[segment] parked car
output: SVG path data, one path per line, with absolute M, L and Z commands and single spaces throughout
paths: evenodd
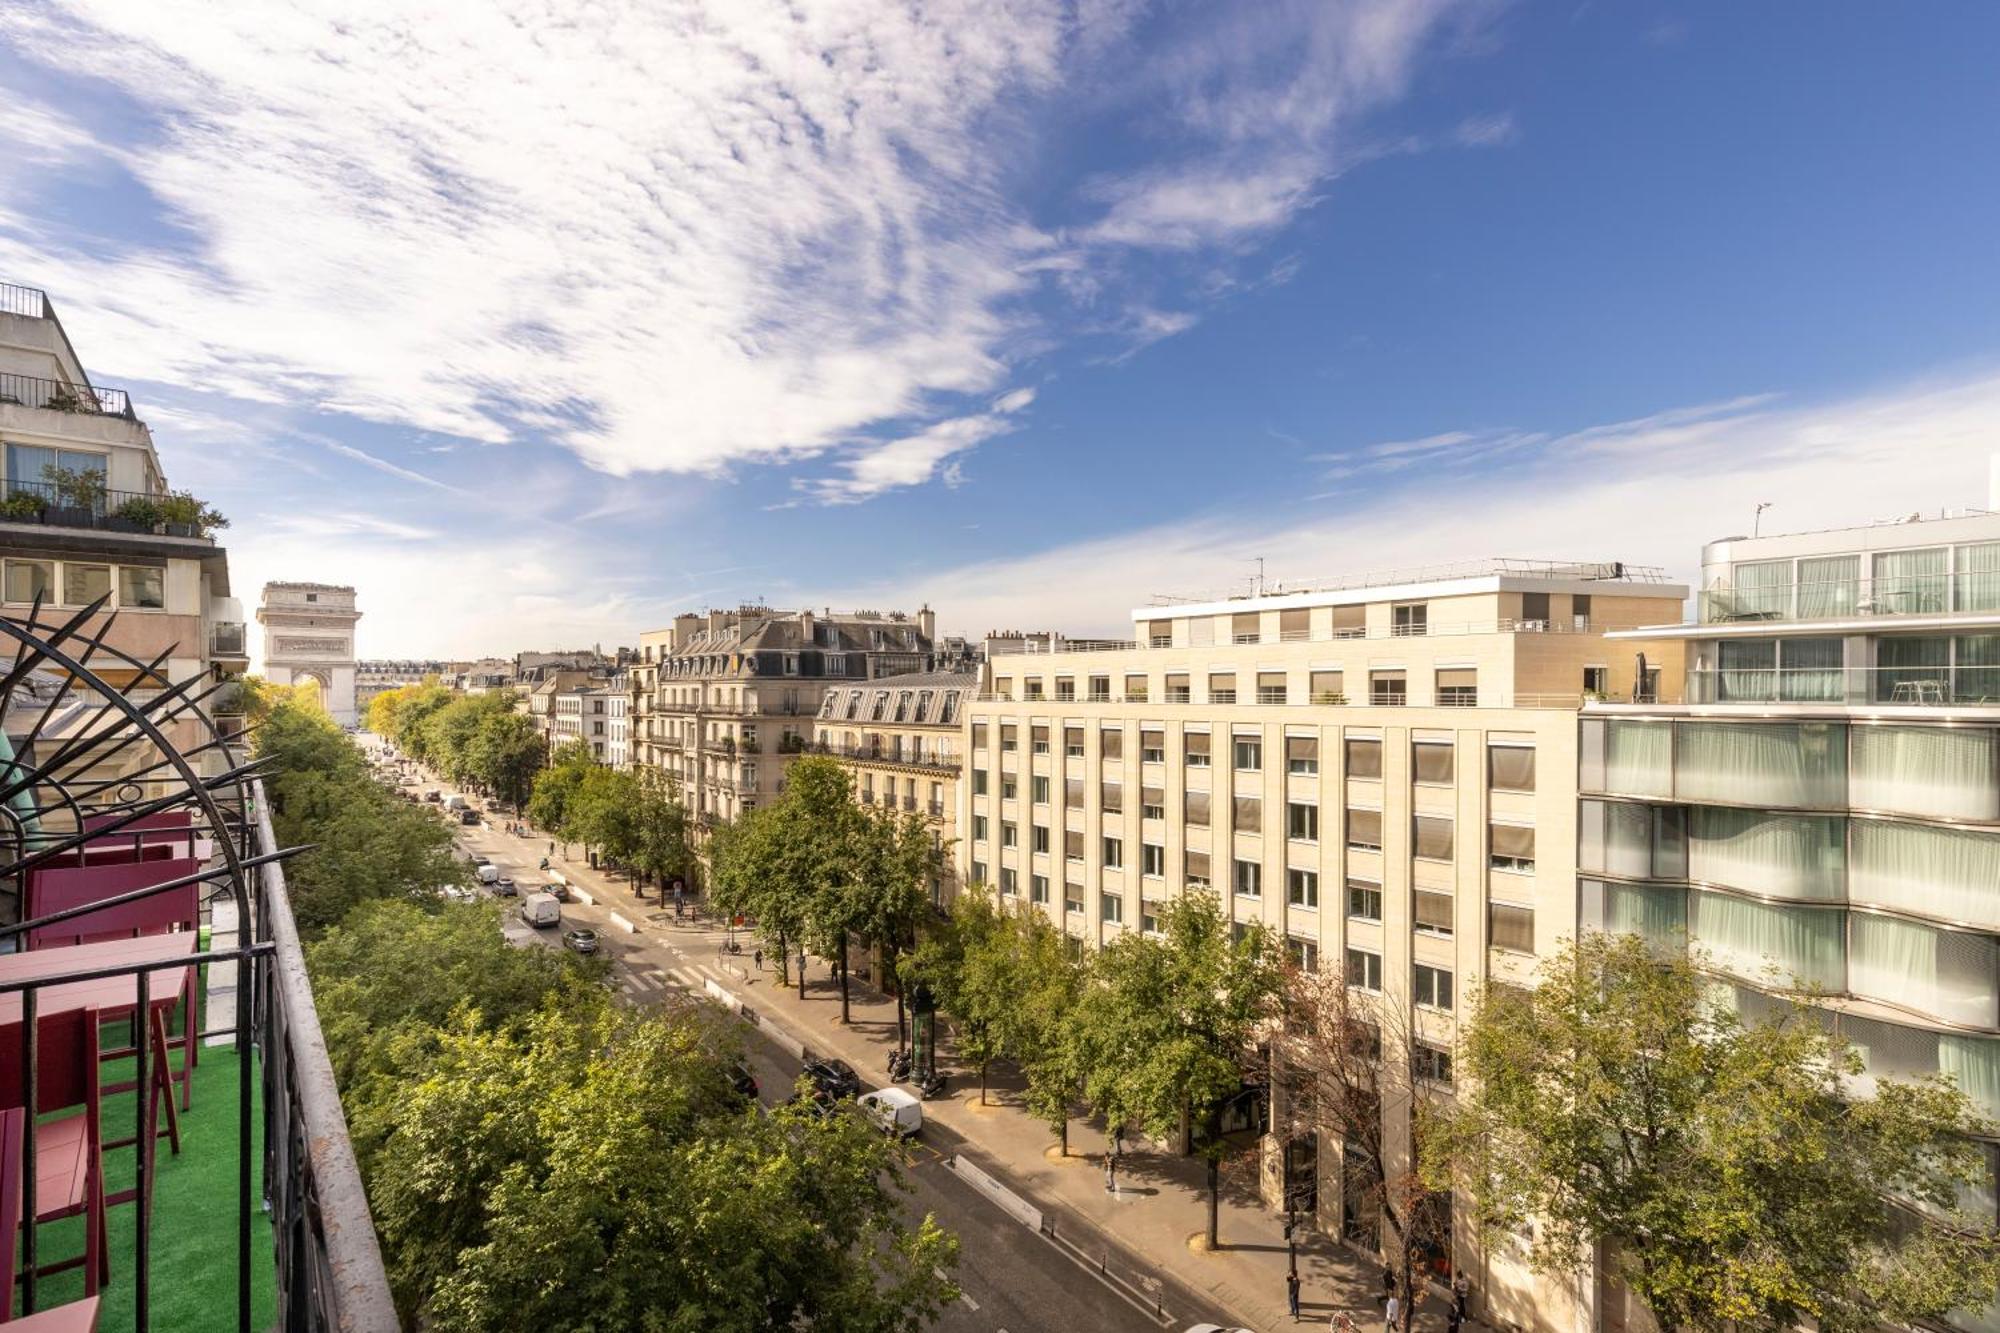
M 478 811 L 471 809 L 466 809 L 459 812 L 457 821 L 463 826 L 475 826 L 481 823 L 481 816 Z
M 568 902 L 572 900 L 572 892 L 569 885 L 561 879 L 551 878 L 544 886 L 542 891 L 560 902 Z
M 423 792 L 423 800 L 428 803 L 441 803 L 442 799 L 442 795 L 440 791 L 434 789 Z
M 522 920 L 539 929 L 559 926 L 561 922 L 560 902 L 545 893 L 535 893 L 524 896 L 519 904 L 518 913 Z
M 483 860 L 475 865 L 475 875 L 481 884 L 496 884 L 501 877 L 500 868 L 489 861 Z
M 511 897 L 517 894 L 516 882 L 510 877 L 502 876 L 492 883 L 493 892 L 498 896 Z
M 854 1070 L 843 1061 L 836 1059 L 816 1059 L 805 1061 L 802 1071 L 812 1082 L 819 1097 L 828 1100 L 857 1097 L 861 1090 L 860 1080 Z
M 920 1132 L 923 1124 L 923 1113 L 920 1099 L 903 1088 L 891 1086 L 860 1096 L 858 1104 L 863 1113 L 885 1133 L 901 1139 L 911 1138 Z
M 564 946 L 572 951 L 585 956 L 594 955 L 598 949 L 598 936 L 594 930 L 586 928 L 574 928 L 565 932 L 562 938 Z

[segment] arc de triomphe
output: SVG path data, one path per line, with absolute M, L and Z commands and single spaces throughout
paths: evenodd
M 354 627 L 359 618 L 354 587 L 306 582 L 266 582 L 256 617 L 263 628 L 264 676 L 274 684 L 293 685 L 311 679 L 318 684 L 324 705 L 334 721 L 344 726 L 356 724 Z

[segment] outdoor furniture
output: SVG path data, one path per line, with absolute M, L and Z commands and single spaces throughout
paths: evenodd
M 198 844 L 208 839 L 198 837 L 191 812 L 186 810 L 168 810 L 146 815 L 91 838 L 84 846 L 93 853 L 111 849 L 130 851 L 163 847 L 172 855 L 183 858 L 202 855 Z M 93 833 L 115 824 L 119 816 L 91 815 L 83 818 L 83 831 Z
M 197 874 L 201 866 L 191 858 L 160 861 L 148 860 L 29 871 L 23 919 L 31 920 Z M 146 897 L 35 928 L 29 932 L 29 950 L 180 930 L 194 931 L 199 923 L 199 882 L 193 881 Z
M 36 1277 L 83 1266 L 86 1294 L 93 1294 L 109 1276 L 100 1110 L 98 1010 L 86 1007 L 55 1014 L 37 1024 L 36 1103 L 34 1109 L 34 1216 L 26 1217 L 23 1182 L 28 1114 L 20 1082 L 22 1023 L 0 1028 L 0 1059 L 18 1073 L 0 1092 L 6 1123 L 0 1126 L 0 1149 L 9 1159 L 0 1172 L 0 1204 L 10 1216 L 0 1220 L 11 1279 L 14 1237 L 22 1224 L 31 1225 L 81 1215 L 85 1217 L 83 1255 L 34 1267 Z
M 134 1040 L 149 1040 L 148 1102 L 149 1160 L 160 1098 L 164 1098 L 171 1151 L 180 1152 L 179 1110 L 191 1106 L 191 1082 L 199 1050 L 192 990 L 196 970 L 184 965 L 151 972 L 148 995 L 150 1013 L 143 1022 L 134 1021 Z M 0 956 L 0 983 L 27 981 L 172 959 L 194 953 L 197 936 L 191 931 L 169 935 L 119 939 L 63 948 Z M 136 1020 L 138 988 L 137 974 L 127 973 L 85 981 L 56 982 L 38 989 L 36 1003 L 39 1023 L 43 1028 L 60 1015 L 88 1008 L 95 1009 L 103 1021 Z M 11 1065 L 0 1047 L 0 1106 L 19 1104 L 22 1073 L 18 1056 L 23 1006 L 21 992 L 0 993 L 0 1042 L 13 1041 L 16 1055 Z M 168 1041 L 165 1017 L 181 1002 L 187 1002 L 183 1033 L 177 1044 Z M 183 1070 L 175 1074 L 168 1059 L 172 1043 L 183 1047 Z M 132 1090 L 133 1085 L 121 1083 L 103 1089 L 106 1094 Z M 182 1107 L 174 1105 L 173 1084 L 182 1084 Z M 108 1053 L 113 1058 L 133 1054 L 132 1048 Z M 114 1204 L 130 1197 L 129 1193 L 112 1198 Z M 128 1141 L 115 1141 L 110 1147 L 124 1146 Z
M 1895 683 L 1892 690 L 1891 703 L 1944 703 L 1943 683 L 1937 680 L 1903 680 Z
M 92 1333 L 96 1329 L 100 1297 L 92 1293 L 83 1299 L 15 1319 L 12 1314 L 11 1286 L 16 1264 L 16 1247 L 24 1203 L 23 1195 L 25 1111 L 18 1107 L 0 1111 L 0 1269 L 10 1277 L 8 1299 L 0 1302 L 0 1322 L 15 1322 L 17 1333 Z M 38 1175 L 38 1204 L 44 1197 Z

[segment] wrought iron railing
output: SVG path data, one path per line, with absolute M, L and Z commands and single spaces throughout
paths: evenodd
M 115 416 L 136 421 L 129 395 L 124 390 L 95 388 L 63 381 L 10 373 L 0 373 L 0 404 L 5 404 L 91 415 Z

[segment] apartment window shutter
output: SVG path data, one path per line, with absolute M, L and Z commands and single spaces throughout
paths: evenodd
M 1100 747 L 1101 757 L 1107 760 L 1122 759 L 1122 731 L 1113 729 L 1100 732 Z
M 1335 698 L 1343 694 L 1343 673 L 1338 670 L 1315 670 L 1310 673 L 1310 698 L 1313 703 L 1325 705 L 1334 702 Z
M 1210 673 L 1208 685 L 1210 700 L 1214 702 L 1233 701 L 1236 685 L 1236 679 L 1233 672 Z
M 1317 762 L 1319 755 L 1319 738 L 1315 736 L 1288 736 L 1285 741 L 1287 761 L 1308 761 Z
M 1031 730 L 1032 740 L 1040 744 L 1046 744 L 1050 736 L 1050 728 L 1046 725 L 1034 725 Z
M 1310 626 L 1310 611 L 1306 609 L 1286 609 L 1280 612 L 1280 639 L 1291 640 L 1305 639 L 1308 635 Z
M 1084 804 L 1084 792 L 1085 784 L 1083 779 L 1065 779 L 1065 805 L 1070 808 L 1082 808 Z
M 1065 830 L 1065 853 L 1067 858 L 1080 859 L 1084 856 L 1084 833 L 1080 830 Z
M 1233 813 L 1233 827 L 1237 832 L 1254 833 L 1261 833 L 1261 801 L 1258 797 L 1244 796 L 1235 796 L 1232 801 Z
M 1419 741 L 1413 745 L 1415 779 L 1420 782 L 1450 783 L 1454 776 L 1454 747 L 1448 742 Z
M 1352 844 L 1381 847 L 1381 812 L 1377 810 L 1365 810 L 1349 809 L 1347 813 L 1348 841 Z
M 1102 808 L 1107 813 L 1122 813 L 1122 787 L 1120 783 L 1107 781 L 1102 784 Z
M 1165 802 L 1163 787 L 1147 785 L 1142 787 L 1142 803 L 1149 806 L 1164 806 Z
M 1332 623 L 1336 637 L 1359 637 L 1365 629 L 1365 607 L 1361 605 L 1346 605 L 1332 607 Z
M 1260 672 L 1256 676 L 1258 703 L 1287 703 L 1287 675 L 1283 672 Z
M 1477 670 L 1473 668 L 1446 668 L 1437 670 L 1436 683 L 1441 688 L 1466 687 L 1477 687 Z
M 972 727 L 972 743 L 975 750 L 984 750 L 988 744 L 988 726 L 981 722 Z
M 1164 750 L 1164 732 L 1156 729 L 1143 729 L 1141 735 L 1142 749 L 1157 750 Z
M 1232 637 L 1239 639 L 1247 638 L 1254 639 L 1260 634 L 1260 614 L 1253 612 L 1248 613 L 1236 613 L 1232 615 Z
M 1210 873 L 1210 858 L 1208 852 L 1190 849 L 1185 852 L 1185 873 L 1188 878 L 1208 880 Z
M 1492 824 L 1489 828 L 1492 855 L 1499 857 L 1508 857 L 1533 860 L 1535 856 L 1535 829 L 1531 826 Z
M 1381 774 L 1381 741 L 1371 738 L 1349 738 L 1346 743 L 1347 776 L 1358 778 L 1379 778 Z
M 1189 732 L 1184 737 L 1185 752 L 1189 755 L 1207 756 L 1210 752 L 1210 735 L 1205 732 Z
M 1210 823 L 1210 793 L 1203 791 L 1188 791 L 1185 795 L 1185 814 L 1186 822 L 1191 825 L 1206 826 Z
M 1419 889 L 1414 891 L 1414 915 L 1416 927 L 1448 931 L 1453 930 L 1453 895 Z
M 1536 770 L 1536 750 L 1526 746 L 1490 746 L 1489 750 L 1490 782 L 1492 787 L 1499 790 L 1530 791 L 1535 790 Z
M 1453 822 L 1448 818 L 1433 816 L 1415 816 L 1414 821 L 1414 854 L 1419 857 L 1437 859 L 1450 859 L 1453 852 Z

